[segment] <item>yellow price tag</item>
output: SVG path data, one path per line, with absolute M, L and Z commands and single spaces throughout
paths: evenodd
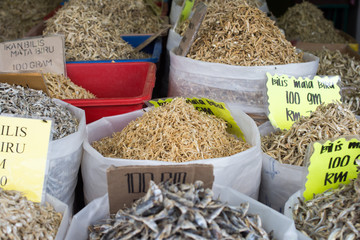
M 244 135 L 238 125 L 237 125 L 230 112 L 225 106 L 225 104 L 221 102 L 217 102 L 210 99 L 204 98 L 197 98 L 193 97 L 195 98 L 186 98 L 186 101 L 194 106 L 196 110 L 205 112 L 208 114 L 214 115 L 220 118 L 221 118 L 227 122 L 227 131 L 232 134 L 236 135 L 238 138 L 242 138 L 245 141 Z M 158 99 L 160 100 L 154 100 L 148 101 L 154 105 L 154 107 L 158 107 L 162 105 L 166 102 L 170 102 L 174 99 L 170 98 L 168 98 L 164 100 Z
M 41 202 L 44 184 L 48 149 L 50 138 L 52 121 L 48 120 L 0 116 L 0 186 L 5 189 L 10 190 L 16 190 L 24 193 L 25 196 L 30 200 L 34 202 Z
M 311 149 L 313 150 L 311 156 L 307 157 L 307 161 L 309 162 L 307 180 L 305 184 L 305 190 L 303 194 L 305 200 L 309 200 L 313 198 L 313 194 L 319 194 L 330 188 L 336 189 L 341 184 L 346 184 L 350 182 L 350 180 L 357 177 L 357 168 L 356 159 L 360 159 L 360 142 L 358 139 L 349 137 L 348 139 L 344 137 L 331 141 L 329 140 L 323 143 L 319 142 L 312 143 Z
M 285 129 L 289 129 L 295 121 L 299 120 L 301 116 L 309 116 L 311 112 L 315 110 L 317 106 L 323 103 L 330 103 L 341 100 L 340 89 L 337 83 L 341 77 L 337 76 L 326 76 L 324 77 L 316 76 L 312 79 L 306 78 L 301 78 L 289 77 L 285 75 L 272 75 L 267 72 L 267 84 L 266 82 L 269 107 L 268 106 L 269 113 L 268 117 L 272 125 L 276 128 Z
M 184 22 L 185 20 L 189 18 L 191 12 L 194 5 L 194 0 L 186 0 L 184 3 L 182 11 L 180 17 L 180 24 Z

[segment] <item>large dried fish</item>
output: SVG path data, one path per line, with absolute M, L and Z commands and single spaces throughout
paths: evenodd
M 20 192 L 11 190 L 4 190 L 0 187 L 0 239 L 13 239 L 18 240 L 22 239 L 26 240 L 35 239 L 40 239 L 44 240 L 49 239 L 55 239 L 59 227 L 62 219 L 62 214 L 55 211 L 51 205 L 47 203 L 44 207 L 38 203 L 35 203 L 26 199 Z
M 219 201 L 213 199 L 213 193 L 211 189 L 204 189 L 202 181 L 198 181 L 193 184 L 186 184 L 176 185 L 168 183 L 157 185 L 151 181 L 149 189 L 146 195 L 142 198 L 136 201 L 131 208 L 120 210 L 109 219 L 103 220 L 101 223 L 90 226 L 89 238 L 93 240 L 98 239 L 109 239 L 113 238 L 122 239 L 224 239 L 272 239 L 271 235 L 266 232 L 262 226 L 261 219 L 259 215 L 247 213 L 249 207 L 249 203 L 241 203 L 239 207 L 225 205 Z
M 289 130 L 284 130 L 276 132 L 261 138 L 262 150 L 267 154 L 280 162 L 280 163 L 304 166 L 304 159 L 307 147 L 310 143 L 321 140 L 326 140 L 344 135 L 356 135 L 360 134 L 360 124 L 356 117 L 346 105 L 338 103 L 331 103 L 327 105 L 322 104 L 308 117 L 301 117 L 300 120 L 294 123 Z
M 6 83 L 0 83 L 0 114 L 13 114 L 22 117 L 36 117 L 40 118 L 47 117 L 54 119 L 54 125 L 52 129 L 53 140 L 60 139 L 77 131 L 79 123 L 75 116 L 66 108 L 56 103 L 42 91 L 23 87 L 21 86 L 12 86 Z
M 360 217 L 359 213 L 360 209 L 360 176 L 358 175 L 357 179 L 353 180 L 348 185 L 341 185 L 336 189 L 331 189 L 320 194 L 316 194 L 313 199 L 305 202 L 300 199 L 298 203 L 293 206 L 293 216 L 295 223 L 297 229 L 312 239 L 339 239 L 354 240 L 360 238 Z
M 343 102 L 350 105 L 350 109 L 357 115 L 360 115 L 360 61 L 349 55 L 345 53 L 342 53 L 338 50 L 332 51 L 328 49 L 324 48 L 324 49 L 312 52 L 319 57 L 319 65 L 317 73 L 319 75 L 339 75 L 341 79 L 340 85 L 342 90 L 342 94 Z
M 151 12 L 141 0 L 134 0 L 130 1 L 124 0 L 71 0 L 55 13 L 55 16 L 46 21 L 46 27 L 44 31 L 44 35 L 54 33 L 61 33 L 65 34 L 66 61 L 93 60 L 137 59 L 139 59 L 151 57 L 147 53 L 135 51 L 133 47 L 121 38 L 122 34 L 146 33 L 152 33 L 157 31 L 161 28 L 162 20 Z
M 302 62 L 302 53 L 297 51 L 285 37 L 271 19 L 267 17 L 265 13 L 254 7 L 249 6 L 238 0 L 223 0 L 225 1 L 214 2 L 210 3 L 207 9 L 207 13 L 203 21 L 197 36 L 187 56 L 190 58 L 202 61 L 244 66 L 253 66 L 276 65 Z
M 230 156 L 248 149 L 250 145 L 230 134 L 226 132 L 226 123 L 224 120 L 197 110 L 190 104 L 186 103 L 184 98 L 175 98 L 172 102 L 147 112 L 142 116 L 131 122 L 120 132 L 115 132 L 112 137 L 106 137 L 98 141 L 93 142 L 92 146 L 104 156 L 118 158 L 142 160 L 157 160 L 173 162 L 183 162 L 187 161 Z
M 53 10 L 60 4 L 61 0 L 0 0 L 0 42 L 22 38 L 31 28 L 35 26 L 43 20 L 43 18 Z
M 328 20 L 323 16 L 323 12 L 313 4 L 306 1 L 303 2 L 291 7 L 286 11 L 284 15 L 279 18 L 277 22 L 280 28 L 284 29 L 287 39 L 292 40 L 299 40 L 307 42 L 322 43 L 346 43 L 346 40 L 338 33 L 334 27 L 332 22 Z
M 54 98 L 65 99 L 91 99 L 96 98 L 96 96 L 80 86 L 79 86 L 72 82 L 70 78 L 66 77 L 61 74 L 47 73 L 42 75 L 45 77 L 47 87 L 50 95 L 50 97 Z

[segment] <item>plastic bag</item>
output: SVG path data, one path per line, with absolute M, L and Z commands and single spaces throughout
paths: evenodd
M 273 158 L 263 152 L 263 162 L 262 167 L 261 182 L 259 194 L 259 201 L 267 205 L 280 212 L 284 212 L 284 206 L 289 197 L 297 191 L 304 187 L 304 180 L 307 174 L 307 168 L 300 166 L 296 166 L 288 164 L 282 164 Z M 260 135 L 263 136 L 267 135 L 275 131 L 269 121 L 259 126 Z
M 254 214 L 259 214 L 262 221 L 262 225 L 267 232 L 274 230 L 274 237 L 279 240 L 289 240 L 287 239 L 295 240 L 297 239 L 297 235 L 294 222 L 283 215 L 247 196 L 231 188 L 214 184 L 213 189 L 215 199 L 218 195 L 221 201 L 233 206 L 237 206 L 243 202 L 249 202 L 250 206 L 248 212 Z M 91 202 L 83 209 L 74 216 L 66 238 L 67 240 L 78 239 L 80 240 L 88 238 L 88 226 L 95 223 L 104 218 L 109 216 L 109 207 L 108 196 L 107 194 L 102 197 L 96 199 Z
M 228 157 L 191 161 L 177 164 L 212 164 L 214 167 L 214 183 L 232 187 L 249 196 L 257 199 L 260 182 L 261 163 L 261 154 L 259 133 L 255 123 L 251 118 L 241 111 L 231 111 L 233 117 L 245 136 L 245 140 L 252 146 L 250 149 Z M 144 110 L 140 110 L 116 116 L 103 118 L 88 125 L 87 128 L 88 137 L 84 140 L 84 150 L 81 168 L 84 186 L 84 194 L 85 204 L 107 193 L 106 169 L 112 165 L 117 166 L 142 165 L 174 165 L 175 163 L 161 161 L 145 160 L 135 160 L 111 158 L 104 157 L 90 145 L 94 141 L 100 140 L 102 137 L 110 136 L 115 132 L 121 131 L 129 122 L 143 115 Z
M 284 74 L 296 77 L 312 77 L 316 75 L 319 59 L 310 53 L 304 53 L 303 61 L 305 62 L 280 65 L 260 66 L 239 66 L 217 63 L 213 63 L 196 60 L 176 55 L 170 50 L 170 67 L 168 97 L 179 96 L 192 96 L 205 97 L 224 102 L 235 110 L 241 110 L 248 113 L 266 113 L 267 106 L 266 85 L 267 78 L 266 73 L 277 74 Z
M 53 100 L 58 104 L 64 106 L 75 115 L 79 122 L 78 131 L 63 138 L 54 141 L 50 141 L 48 154 L 49 158 L 48 162 L 49 164 L 49 173 L 46 182 L 46 192 L 67 204 L 72 212 L 75 194 L 75 189 L 77 182 L 78 173 L 82 156 L 83 147 L 82 146 L 86 133 L 85 112 L 81 109 L 57 99 Z

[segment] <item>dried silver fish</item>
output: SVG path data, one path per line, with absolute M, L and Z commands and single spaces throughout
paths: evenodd
M 59 227 L 62 219 L 62 214 L 55 211 L 53 207 L 48 203 L 44 206 L 41 205 L 28 200 L 23 196 L 21 192 L 12 190 L 5 190 L 0 187 L 0 239 L 14 239 L 18 240 L 23 239 L 55 239 Z
M 13 86 L 6 83 L 0 83 L 0 114 L 13 114 L 24 117 L 48 117 L 54 119 L 54 125 L 52 129 L 53 140 L 60 139 L 77 131 L 79 122 L 69 110 L 62 106 L 56 103 L 42 91 L 13 85 Z
M 89 239 L 108 239 L 112 238 L 131 239 L 265 239 L 272 239 L 272 236 L 263 229 L 260 217 L 254 214 L 248 214 L 249 203 L 241 203 L 239 207 L 225 205 L 218 200 L 213 199 L 213 193 L 211 189 L 204 189 L 202 181 L 198 181 L 193 184 L 180 184 L 174 185 L 169 182 L 157 185 L 150 180 L 150 186 L 146 195 L 142 198 L 136 201 L 131 208 L 120 210 L 109 218 L 89 227 Z

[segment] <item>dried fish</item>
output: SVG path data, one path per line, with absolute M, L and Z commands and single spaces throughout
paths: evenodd
M 308 117 L 301 117 L 298 121 L 293 124 L 289 130 L 278 131 L 267 136 L 261 137 L 262 149 L 265 153 L 282 163 L 300 166 L 304 166 L 304 159 L 307 146 L 312 142 L 334 138 L 344 135 L 358 135 L 360 132 L 360 123 L 347 105 L 336 102 L 325 105 L 326 104 L 319 105 L 315 111 Z
M 312 53 L 319 57 L 319 65 L 317 73 L 319 75 L 339 75 L 341 78 L 340 86 L 342 90 L 342 98 L 343 102 L 349 105 L 351 110 L 357 115 L 360 115 L 360 61 L 346 53 L 342 53 L 338 50 L 332 51 L 328 49 L 324 48 L 322 50 L 314 51 Z
M 93 142 L 92 146 L 104 156 L 118 158 L 144 160 L 156 160 L 174 162 L 180 162 L 221 157 L 230 156 L 248 149 L 250 145 L 230 134 L 226 132 L 226 122 L 218 117 L 201 112 L 197 110 L 190 104 L 186 103 L 185 99 L 181 98 L 175 98 L 172 102 L 151 110 L 147 112 L 142 116 L 131 122 L 120 132 L 113 133 L 112 137 L 106 137 L 98 141 Z
M 79 86 L 72 82 L 70 78 L 66 77 L 61 74 L 47 73 L 42 75 L 45 77 L 47 87 L 50 95 L 50 97 L 54 98 L 65 99 L 91 99 L 96 98 L 96 96 L 80 86 Z
M 292 40 L 299 40 L 307 42 L 322 43 L 346 43 L 346 40 L 338 33 L 334 27 L 332 22 L 328 20 L 323 16 L 323 12 L 315 5 L 306 1 L 302 1 L 304 2 L 296 4 L 287 10 L 284 15 L 279 18 L 277 23 L 280 28 L 284 29 L 287 39 Z
M 23 196 L 21 192 L 12 190 L 5 190 L 0 187 L 0 239 L 14 239 L 18 240 L 23 239 L 55 239 L 59 227 L 62 219 L 62 214 L 55 211 L 53 207 L 48 203 L 44 206 L 41 205 L 28 200 Z
M 274 239 L 262 227 L 261 220 L 258 215 L 248 213 L 249 203 L 241 203 L 239 207 L 225 205 L 218 200 L 212 198 L 214 193 L 209 189 L 204 189 L 202 181 L 198 181 L 193 184 L 179 184 L 175 185 L 168 182 L 157 185 L 150 180 L 150 186 L 146 195 L 134 203 L 132 207 L 124 210 L 120 210 L 115 214 L 95 225 L 89 226 L 89 239 L 95 240 L 100 239 L 120 238 L 123 239 L 246 239 Z M 209 198 L 206 204 L 201 204 Z
M 42 21 L 44 17 L 57 7 L 61 2 L 61 0 L 0 0 L 0 42 L 22 38 L 31 28 L 35 26 Z
M 137 59 L 139 59 L 151 57 L 147 53 L 135 51 L 133 47 L 121 38 L 122 34 L 147 33 L 152 33 L 158 31 L 161 27 L 163 23 L 161 19 L 153 14 L 141 0 L 135 0 L 131 1 L 123 0 L 71 0 L 63 6 L 53 17 L 46 21 L 46 27 L 43 33 L 44 35 L 54 33 L 61 33 L 65 34 L 66 61 L 93 60 Z
M 244 66 L 253 66 L 276 65 L 302 62 L 303 52 L 296 52 L 296 50 L 285 38 L 285 37 L 271 19 L 267 17 L 265 13 L 255 7 L 251 7 L 242 1 L 238 0 L 223 0 L 225 1 L 214 2 L 210 3 L 207 9 L 207 13 L 203 21 L 197 36 L 187 56 L 190 58 L 202 61 Z
M 332 189 L 328 190 L 323 193 L 314 195 L 314 198 L 305 202 L 299 198 L 299 203 L 296 204 L 293 209 L 293 216 L 295 223 L 297 229 L 312 239 L 360 239 L 360 215 L 358 214 L 360 210 L 360 176 L 358 175 L 357 179 L 353 179 L 348 185 L 341 185 L 336 189 Z
M 60 139 L 77 131 L 79 123 L 75 116 L 67 109 L 63 106 L 57 104 L 42 91 L 13 85 L 13 86 L 6 83 L 0 83 L 0 114 L 12 114 L 23 117 L 48 117 L 54 119 L 54 124 L 52 131 L 53 140 Z

